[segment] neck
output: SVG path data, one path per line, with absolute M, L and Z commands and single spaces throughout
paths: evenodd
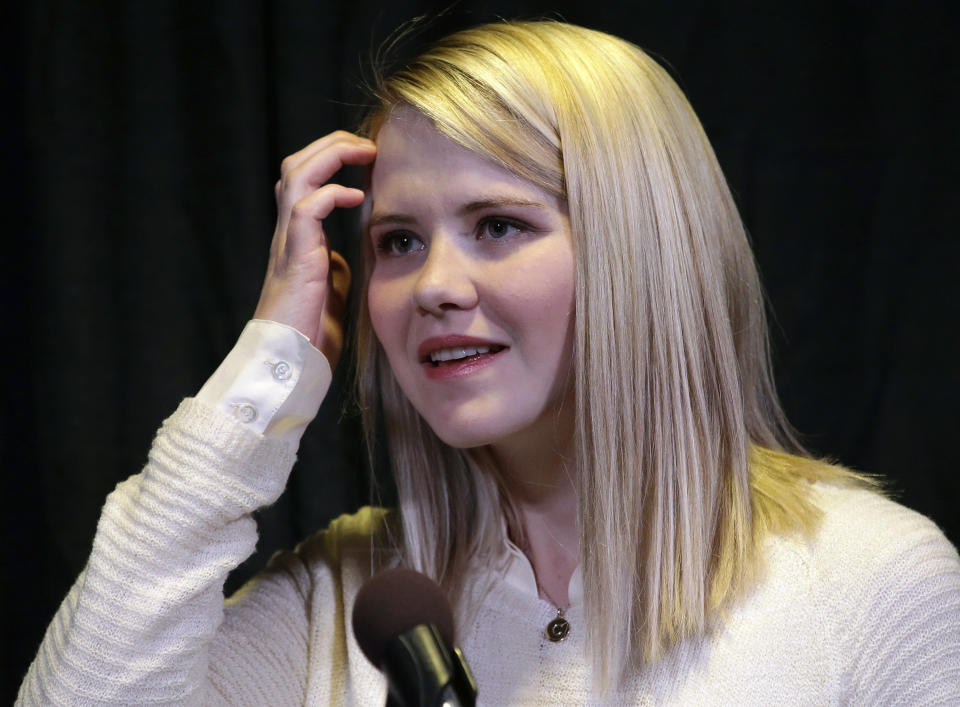
M 491 451 L 515 510 L 520 528 L 511 529 L 511 534 L 532 564 L 541 598 L 561 608 L 569 606 L 568 588 L 571 575 L 579 562 L 579 532 L 577 522 L 577 495 L 573 476 L 574 470 L 571 433 L 543 435 L 539 438 L 553 441 L 549 444 L 497 444 Z M 560 438 L 567 441 L 563 444 L 559 443 Z

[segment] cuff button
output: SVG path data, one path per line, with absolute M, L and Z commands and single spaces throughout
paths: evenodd
M 252 405 L 248 403 L 245 403 L 235 406 L 235 415 L 242 423 L 252 423 L 257 419 L 258 415 L 256 408 Z
M 292 376 L 292 369 L 289 363 L 285 361 L 279 361 L 273 366 L 272 371 L 274 378 L 280 381 L 286 381 Z

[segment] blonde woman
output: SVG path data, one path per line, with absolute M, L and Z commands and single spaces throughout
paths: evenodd
M 186 400 L 158 433 L 146 468 L 108 497 L 88 565 L 63 603 L 20 692 L 22 703 L 77 703 L 382 704 L 386 682 L 359 650 L 348 624 L 354 595 L 371 572 L 394 565 L 412 566 L 441 582 L 456 606 L 459 639 L 487 704 L 663 703 L 668 704 L 919 704 L 960 700 L 960 560 L 932 522 L 879 496 L 864 478 L 806 457 L 790 435 L 772 386 L 761 289 L 744 231 L 708 141 L 678 87 L 640 49 L 608 35 L 555 22 L 493 24 L 450 36 L 382 82 L 364 136 L 335 132 L 285 159 L 277 189 L 279 218 L 260 304 L 237 346 L 195 399 Z M 333 209 L 364 205 L 364 264 L 358 342 L 361 403 L 368 431 L 382 415 L 400 498 L 395 512 L 367 507 L 274 559 L 262 574 L 223 604 L 223 578 L 252 551 L 257 536 L 251 513 L 281 493 L 301 434 L 319 406 L 340 351 L 347 268 L 327 247 L 321 223 Z M 327 182 L 342 164 L 372 165 L 366 192 Z

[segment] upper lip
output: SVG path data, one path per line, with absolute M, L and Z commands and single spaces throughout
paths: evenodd
M 426 362 L 430 360 L 431 353 L 442 349 L 463 347 L 494 346 L 503 348 L 507 345 L 488 339 L 462 335 L 445 335 L 426 339 L 419 346 L 417 352 L 419 362 Z

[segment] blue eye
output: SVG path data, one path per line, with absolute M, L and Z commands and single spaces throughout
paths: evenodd
M 387 255 L 406 255 L 423 249 L 424 245 L 420 239 L 410 233 L 404 232 L 389 232 L 380 237 L 377 242 L 377 250 Z
M 500 239 L 512 234 L 512 233 L 522 231 L 523 227 L 519 224 L 510 220 L 498 218 L 492 218 L 486 220 L 481 223 L 481 236 L 484 236 L 496 239 Z

